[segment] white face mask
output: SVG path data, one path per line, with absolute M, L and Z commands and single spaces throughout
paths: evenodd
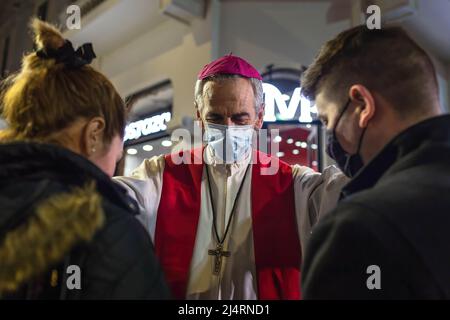
M 204 141 L 212 148 L 215 157 L 219 159 L 224 163 L 229 164 L 243 160 L 247 154 L 251 151 L 254 129 L 253 125 L 237 126 L 231 126 L 207 123 L 205 127 Z

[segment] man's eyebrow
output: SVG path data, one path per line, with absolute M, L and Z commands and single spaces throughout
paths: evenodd
M 222 115 L 221 115 L 217 113 L 211 112 L 209 112 L 205 115 L 208 117 L 215 117 L 222 118 Z
M 246 116 L 250 117 L 250 114 L 247 112 L 239 112 L 241 113 L 233 114 L 232 117 L 241 117 Z

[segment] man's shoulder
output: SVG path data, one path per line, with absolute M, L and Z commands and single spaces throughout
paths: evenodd
M 340 201 L 335 209 L 323 219 L 321 224 L 326 232 L 332 231 L 339 233 L 348 234 L 355 239 L 359 237 L 382 244 L 386 244 L 387 247 L 393 242 L 406 244 L 406 242 L 411 242 L 416 237 L 407 226 L 422 225 L 428 221 L 421 210 L 420 198 L 405 195 L 404 197 L 394 192 L 389 188 L 384 188 L 381 186 L 362 191 Z
M 436 218 L 447 212 L 446 208 L 450 205 L 450 200 L 444 194 L 446 190 L 437 183 L 438 176 L 433 179 L 428 179 L 419 172 L 423 179 L 414 174 L 419 170 L 411 170 L 388 176 L 382 179 L 372 188 L 353 194 L 346 198 L 343 202 L 348 204 L 371 212 L 390 221 L 391 223 L 402 224 L 406 221 L 416 219 L 421 220 L 426 217 L 422 214 L 428 211 L 431 207 L 435 208 L 431 214 L 436 216 Z
M 322 224 L 332 225 L 335 227 L 360 226 L 369 230 L 375 230 L 385 223 L 383 216 L 375 209 L 357 199 L 347 199 L 338 203 L 337 207 L 333 210 L 322 220 Z
M 375 260 L 377 265 L 383 265 L 383 270 L 394 275 L 403 274 L 408 282 L 417 284 L 427 281 L 433 288 L 434 284 L 429 272 L 437 279 L 443 279 L 447 276 L 447 272 L 442 272 L 442 265 L 447 271 L 450 261 L 443 253 L 446 245 L 439 246 L 435 245 L 449 243 L 450 236 L 444 230 L 448 224 L 449 219 L 433 210 L 424 211 L 420 198 L 413 202 L 410 194 L 405 199 L 396 197 L 389 189 L 375 187 L 369 190 L 361 192 L 341 201 L 335 209 L 327 216 L 322 219 L 314 230 L 310 241 L 311 247 L 309 252 L 315 252 L 321 248 L 327 250 L 327 254 L 333 258 L 333 252 L 339 252 L 339 259 L 359 259 L 356 263 L 371 263 Z M 439 260 L 439 264 L 434 263 Z
M 336 237 L 340 239 L 347 239 L 349 245 L 363 245 L 363 243 L 377 243 L 381 247 L 389 247 L 389 243 L 395 242 L 398 243 L 403 242 L 404 238 L 399 231 L 395 222 L 378 206 L 372 201 L 373 193 L 368 192 L 356 195 L 353 197 L 341 200 L 335 208 L 319 222 L 314 231 L 319 238 L 333 238 L 336 242 Z

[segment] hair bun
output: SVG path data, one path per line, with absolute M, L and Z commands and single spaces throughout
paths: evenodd
M 87 64 L 90 64 L 96 56 L 91 43 L 85 43 L 76 50 L 74 48 L 71 42 L 63 38 L 61 33 L 53 26 L 38 19 L 33 19 L 32 25 L 35 35 L 35 42 L 37 46 L 36 55 L 42 59 L 54 59 L 57 63 L 61 63 L 70 68 L 79 68 Z
M 65 42 L 64 38 L 59 30 L 50 24 L 43 21 L 37 18 L 33 18 L 31 22 L 31 28 L 34 34 L 34 43 L 36 44 L 37 50 L 51 51 L 56 50 L 63 46 Z

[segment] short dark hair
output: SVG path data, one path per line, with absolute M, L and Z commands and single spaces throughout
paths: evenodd
M 321 90 L 330 101 L 342 104 L 348 99 L 348 89 L 355 84 L 362 84 L 370 90 L 375 91 L 396 107 L 397 111 L 418 111 L 427 107 L 430 103 L 430 99 L 438 99 L 438 85 L 434 66 L 429 56 L 401 27 L 392 26 L 381 29 L 369 30 L 364 24 L 342 32 L 323 46 L 312 64 L 303 74 L 301 83 L 302 94 L 312 101 Z

